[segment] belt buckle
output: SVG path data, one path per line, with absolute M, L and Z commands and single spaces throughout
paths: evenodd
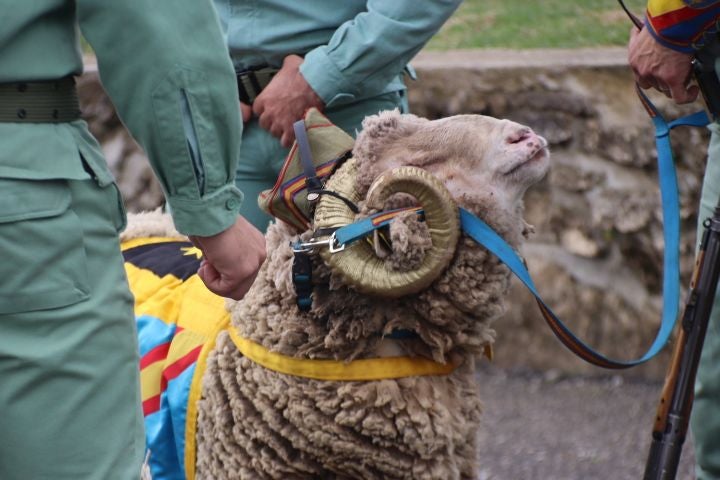
M 236 73 L 239 96 L 241 102 L 251 105 L 269 83 L 272 78 L 279 70 L 265 65 L 253 67 L 240 71 Z

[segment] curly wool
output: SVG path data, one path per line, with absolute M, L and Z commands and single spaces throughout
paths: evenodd
M 472 426 L 479 420 L 480 408 L 472 377 L 472 367 L 468 364 L 447 377 L 420 377 L 369 382 L 332 382 L 301 379 L 268 370 L 239 355 L 228 336 L 223 335 L 207 367 L 213 373 L 205 377 L 198 421 L 197 479 L 357 478 L 362 479 L 407 478 L 428 479 L 473 477 L 475 430 Z

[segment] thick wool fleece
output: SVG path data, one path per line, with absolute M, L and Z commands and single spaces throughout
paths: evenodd
M 363 382 L 316 381 L 269 371 L 241 355 L 226 333 L 222 335 L 208 362 L 199 409 L 197 441 L 197 479 L 472 479 L 477 471 L 477 434 L 481 409 L 474 367 L 485 347 L 495 341 L 491 324 L 503 311 L 503 298 L 509 286 L 509 271 L 495 257 L 463 235 L 450 265 L 427 289 L 415 295 L 393 300 L 368 297 L 339 282 L 317 257 L 313 268 L 315 287 L 311 312 L 298 312 L 291 276 L 292 252 L 289 243 L 299 235 L 283 223 L 270 226 L 266 239 L 268 257 L 248 295 L 241 302 L 228 302 L 233 324 L 240 334 L 273 351 L 296 358 L 350 360 L 383 356 L 388 349 L 396 355 L 418 355 L 440 362 L 455 361 L 461 365 L 450 375 Z M 457 203 L 485 220 L 513 246 L 519 245 L 527 226 L 522 220 L 522 204 L 500 204 L 492 192 L 456 196 Z M 426 249 L 427 237 L 409 240 L 406 235 L 428 236 L 427 229 L 419 228 L 413 215 L 404 216 L 395 230 L 391 259 L 412 261 Z M 355 158 L 366 163 L 361 181 L 365 189 L 372 181 L 377 150 L 362 144 L 355 151 Z M 395 136 L 398 125 L 393 118 L 380 116 L 377 129 L 368 128 L 368 142 Z M 397 328 L 414 330 L 419 337 L 392 341 L 382 338 Z

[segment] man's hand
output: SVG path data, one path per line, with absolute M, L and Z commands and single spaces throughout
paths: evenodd
M 288 55 L 283 62 L 283 66 L 253 103 L 253 111 L 259 118 L 259 125 L 279 139 L 284 147 L 290 147 L 294 139 L 293 123 L 301 119 L 308 108 L 315 107 L 321 111 L 324 107 L 324 103 L 312 89 L 298 70 L 303 61 L 302 57 L 295 55 Z
M 261 232 L 242 217 L 238 217 L 235 223 L 224 231 L 213 236 L 205 237 L 191 236 L 190 240 L 203 252 L 203 259 L 198 274 L 209 290 L 218 295 L 238 300 L 242 299 L 250 288 L 260 267 L 266 258 L 265 239 Z
M 253 114 L 252 108 L 253 107 L 245 103 L 241 102 L 240 103 L 240 110 L 243 123 L 244 124 L 248 122 L 251 118 Z
M 695 85 L 690 85 L 692 55 L 676 51 L 661 45 L 645 28 L 640 31 L 633 27 L 628 46 L 628 60 L 637 81 L 641 88 L 655 88 L 679 104 L 690 103 L 697 98 L 700 89 Z

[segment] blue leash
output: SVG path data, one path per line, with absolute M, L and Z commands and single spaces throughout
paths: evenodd
M 509 244 L 487 224 L 467 210 L 460 208 L 461 227 L 465 233 L 498 257 L 523 283 L 535 297 L 541 312 L 553 332 L 564 345 L 582 359 L 594 365 L 609 369 L 624 369 L 643 363 L 652 358 L 663 348 L 671 336 L 679 312 L 679 241 L 680 233 L 678 188 L 669 136 L 670 131 L 677 126 L 706 126 L 710 121 L 703 110 L 668 123 L 638 87 L 638 93 L 655 126 L 656 147 L 658 154 L 658 166 L 663 214 L 663 233 L 665 242 L 663 292 L 663 309 L 661 325 L 655 339 L 646 353 L 637 359 L 625 361 L 611 359 L 595 351 L 576 336 L 552 311 L 541 298 L 523 261 Z M 340 228 L 333 235 L 336 245 L 344 246 L 365 236 L 391 221 L 373 222 L 374 217 L 387 216 L 388 212 L 382 212 L 375 216 Z

